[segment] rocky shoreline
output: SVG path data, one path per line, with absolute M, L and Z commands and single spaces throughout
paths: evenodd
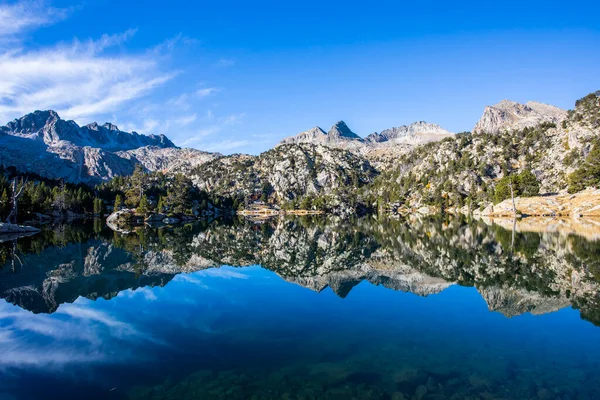
M 589 189 L 573 194 L 564 193 L 563 194 L 517 198 L 514 199 L 517 214 L 526 217 L 532 216 L 541 217 L 549 216 L 558 217 L 570 217 L 574 218 L 589 217 L 600 217 L 600 189 Z M 511 199 L 507 199 L 495 205 L 490 205 L 477 214 L 482 216 L 497 217 L 514 216 L 513 204 Z
M 0 223 L 0 242 L 8 241 L 16 239 L 20 237 L 33 235 L 41 231 L 35 227 L 15 224 L 5 223 Z

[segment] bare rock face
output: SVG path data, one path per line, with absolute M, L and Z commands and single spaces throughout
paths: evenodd
M 567 111 L 551 105 L 530 101 L 525 104 L 521 104 L 508 100 L 504 100 L 493 106 L 487 106 L 481 118 L 475 126 L 473 130 L 474 133 L 496 133 L 504 131 L 518 130 L 529 127 L 533 127 L 545 122 L 550 123 L 559 123 L 567 117 Z
M 347 187 L 357 188 L 371 182 L 378 173 L 363 156 L 330 146 L 307 144 L 303 144 L 284 144 L 257 156 L 241 155 L 234 155 L 220 158 L 195 168 L 189 175 L 196 186 L 201 189 L 228 196 L 245 195 L 252 194 L 264 187 L 272 187 L 273 195 L 280 201 L 292 200 L 307 195 L 329 195 L 336 189 Z
M 80 127 L 73 121 L 62 120 L 55 111 L 35 111 L 0 128 L 0 165 L 13 166 L 22 171 L 32 172 L 48 178 L 61 179 L 73 182 L 97 183 L 117 176 L 130 175 L 137 164 L 141 164 L 149 171 L 183 172 L 221 155 L 204 152 L 198 150 L 177 148 L 165 135 L 144 135 L 120 131 L 116 125 L 109 123 L 102 125 L 95 123 Z
M 347 150 L 366 158 L 377 168 L 383 170 L 393 166 L 399 155 L 406 154 L 416 146 L 431 142 L 442 140 L 449 137 L 454 137 L 454 134 L 437 125 L 421 121 L 384 130 L 380 133 L 374 132 L 363 139 L 352 131 L 343 121 L 339 121 L 327 133 L 319 127 L 315 127 L 309 130 L 283 140 L 279 145 L 292 144 L 304 144 L 319 145 L 339 149 Z
M 101 126 L 95 123 L 80 127 L 73 121 L 63 121 L 55 111 L 49 110 L 47 111 L 36 111 L 21 118 L 8 123 L 4 129 L 4 133 L 14 136 L 42 141 L 49 145 L 64 141 L 80 147 L 88 146 L 101 148 L 105 150 L 128 150 L 145 146 L 168 147 L 176 147 L 165 135 L 141 135 L 135 132 L 130 133 L 120 131 L 117 126 L 107 122 Z
M 559 295 L 552 297 L 547 297 L 535 292 L 531 292 L 524 289 L 502 288 L 496 287 L 478 289 L 480 293 L 488 305 L 489 311 L 497 311 L 510 318 L 516 316 L 526 313 L 530 313 L 534 315 L 540 315 L 557 311 L 571 305 L 570 301 L 565 296 Z
M 354 132 L 352 132 L 345 122 L 339 121 L 327 132 L 317 126 L 301 133 L 295 136 L 289 137 L 283 140 L 280 144 L 305 144 L 322 145 L 336 148 L 351 149 L 358 149 L 364 147 L 364 140 Z
M 327 134 L 328 138 L 333 141 L 340 140 L 363 140 L 357 134 L 351 131 L 344 121 L 338 121 L 330 130 Z
M 380 147 L 385 146 L 389 146 L 397 144 L 407 144 L 414 145 L 421 144 L 433 141 L 438 141 L 448 137 L 453 137 L 454 134 L 444 129 L 438 125 L 427 123 L 423 121 L 419 121 L 411 124 L 384 130 L 380 133 L 374 133 L 366 137 L 366 142 Z

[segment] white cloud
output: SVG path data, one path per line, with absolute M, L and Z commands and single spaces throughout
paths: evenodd
M 119 362 L 140 356 L 132 349 L 136 344 L 149 342 L 157 344 L 165 344 L 151 335 L 141 332 L 132 325 L 122 321 L 107 313 L 90 307 L 91 302 L 86 300 L 85 304 L 79 301 L 74 304 L 63 304 L 54 315 L 34 314 L 0 301 L 0 323 L 4 328 L 0 334 L 0 343 L 2 347 L 2 357 L 0 357 L 0 374 L 8 368 L 20 368 L 45 367 L 60 368 L 67 364 L 81 364 L 111 362 Z
M 206 97 L 218 91 L 218 89 L 216 88 L 203 88 L 196 91 L 196 95 L 202 98 L 202 97 Z
M 195 113 L 193 114 L 173 119 L 173 122 L 178 125 L 185 126 L 190 124 L 197 120 L 197 114 Z
M 209 136 L 216 134 L 233 125 L 237 124 L 245 115 L 243 112 L 239 114 L 233 114 L 220 118 L 214 123 L 188 135 L 178 143 L 182 146 L 197 146 L 206 151 L 215 151 L 228 150 L 249 144 L 247 140 L 233 141 L 228 140 L 217 143 L 204 143 L 205 139 Z M 213 118 L 212 111 L 209 110 L 207 116 L 211 119 Z
M 133 37 L 137 33 L 137 29 L 128 29 L 127 31 L 117 34 L 110 35 L 104 34 L 97 40 L 90 39 L 84 42 L 82 42 L 77 39 L 74 40 L 71 46 L 73 52 L 80 52 L 78 51 L 87 52 L 93 54 L 98 54 L 108 48 L 122 45 Z
M 105 34 L 96 40 L 74 40 L 39 49 L 31 50 L 21 45 L 8 48 L 0 48 L 0 121 L 4 122 L 39 109 L 54 109 L 64 118 L 73 119 L 81 123 L 87 123 L 90 117 L 120 111 L 124 104 L 144 96 L 171 80 L 177 75 L 178 71 L 165 71 L 159 64 L 160 57 L 150 51 L 134 54 L 106 54 L 110 48 L 123 45 L 136 34 L 137 29 L 130 29 L 124 32 L 111 35 Z M 0 35 L 16 35 L 27 29 L 46 25 L 66 15 L 66 11 L 54 9 L 39 2 L 21 2 L 10 5 L 0 5 L 0 20 L 12 22 L 0 25 Z
M 53 8 L 40 0 L 25 0 L 7 4 L 0 3 L 0 20 L 8 23 L 0 25 L 0 125 L 36 110 L 54 109 L 62 118 L 75 120 L 78 124 L 86 124 L 92 121 L 119 123 L 121 129 L 146 134 L 163 132 L 179 145 L 201 147 L 205 145 L 208 137 L 228 130 L 242 118 L 243 114 L 224 115 L 212 110 L 196 110 L 202 100 L 219 92 L 220 88 L 201 83 L 198 90 L 181 93 L 173 90 L 179 82 L 168 84 L 183 72 L 169 67 L 178 47 L 197 43 L 197 41 L 179 34 L 147 49 L 131 52 L 125 46 L 137 36 L 137 29 L 129 29 L 121 33 L 105 34 L 97 38 L 70 38 L 66 41 L 46 46 L 27 46 L 25 33 L 65 19 L 72 10 Z M 218 143 L 208 143 L 209 149 L 230 149 L 244 146 L 248 141 L 232 139 Z M 235 63 L 223 57 L 214 66 L 229 67 Z M 168 93 L 168 97 L 161 99 L 161 93 Z
M 220 268 L 213 268 L 200 271 L 194 273 L 191 275 L 196 277 L 200 276 L 220 278 L 225 279 L 248 279 L 249 277 L 248 275 L 237 271 L 230 267 L 224 267 Z
M 171 99 L 167 100 L 166 104 L 180 110 L 186 111 L 190 109 L 191 105 L 189 101 L 189 97 L 191 97 L 186 93 L 184 93 L 180 95 Z
M 27 30 L 38 28 L 38 27 L 50 25 L 67 17 L 69 10 L 65 9 L 60 9 L 49 7 L 42 1 L 22 1 L 17 3 L 5 4 L 0 4 L 0 21 L 3 21 L 0 25 L 0 37 L 5 36 L 9 36 L 19 34 Z

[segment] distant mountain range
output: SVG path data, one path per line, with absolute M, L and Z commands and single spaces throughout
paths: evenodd
M 425 144 L 455 138 L 455 134 L 437 125 L 421 121 L 388 129 L 362 137 L 351 130 L 344 121 L 338 121 L 327 133 L 318 126 L 283 140 L 273 149 L 257 156 L 238 155 L 226 156 L 194 149 L 178 148 L 165 135 L 145 135 L 121 131 L 111 123 L 78 126 L 74 121 L 62 120 L 55 111 L 35 111 L 0 128 L 0 164 L 51 178 L 61 178 L 71 182 L 83 182 L 94 184 L 122 175 L 131 175 L 136 164 L 141 164 L 147 171 L 162 171 L 166 173 L 186 173 L 202 190 L 223 190 L 226 194 L 254 192 L 265 185 L 272 187 L 280 200 L 301 197 L 307 194 L 318 195 L 358 183 L 369 184 L 378 173 L 398 168 L 400 158 Z M 556 107 L 534 102 L 523 104 L 502 100 L 498 105 L 486 107 L 482 116 L 475 126 L 474 132 L 500 133 L 504 131 L 536 126 L 543 122 L 559 123 L 567 117 L 567 112 Z M 348 151 L 346 155 L 335 151 Z
M 317 126 L 309 130 L 287 138 L 281 141 L 280 144 L 301 144 L 306 143 L 323 145 L 368 153 L 374 149 L 389 148 L 399 145 L 416 145 L 441 140 L 447 137 L 451 137 L 453 133 L 446 130 L 437 125 L 428 123 L 421 121 L 405 126 L 395 127 L 385 130 L 380 133 L 375 132 L 363 138 L 356 134 L 348 127 L 344 121 L 339 121 L 327 132 Z

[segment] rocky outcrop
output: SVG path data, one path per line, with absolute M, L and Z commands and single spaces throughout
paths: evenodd
M 352 132 L 345 122 L 339 121 L 327 132 L 317 126 L 301 133 L 295 136 L 286 138 L 281 141 L 279 145 L 290 144 L 300 144 L 321 145 L 335 148 L 346 149 L 351 149 L 357 151 L 364 147 L 364 140 L 354 132 Z
M 544 296 L 538 293 L 528 291 L 524 289 L 518 289 L 491 287 L 478 290 L 486 302 L 490 311 L 497 311 L 510 318 L 526 313 L 530 313 L 534 315 L 540 315 L 557 311 L 571 305 L 569 299 L 562 295 L 554 296 Z
M 116 232 L 123 233 L 127 234 L 131 232 L 132 226 L 132 220 L 134 216 L 134 211 L 127 209 L 123 209 L 114 212 L 107 217 L 106 221 L 106 225 L 112 230 Z
M 526 171 L 532 174 L 539 185 L 539 193 L 544 195 L 564 192 L 569 185 L 569 176 L 583 165 L 600 133 L 600 123 L 595 122 L 600 114 L 600 97 L 592 94 L 576 102 L 576 108 L 567 113 L 559 109 L 538 103 L 529 103 L 522 105 L 506 101 L 485 111 L 487 116 L 501 116 L 497 119 L 484 117 L 473 133 L 461 133 L 452 138 L 416 147 L 395 157 L 391 168 L 385 169 L 373 186 L 372 191 L 378 198 L 390 198 L 388 209 L 396 202 L 400 202 L 409 210 L 417 210 L 424 206 L 435 205 L 434 209 L 439 210 L 442 203 L 446 209 L 455 208 L 459 209 L 482 210 L 495 200 L 495 186 L 506 174 L 517 175 Z M 551 199 L 541 199 L 541 206 Z M 380 165 L 372 161 L 375 167 Z
M 536 126 L 542 123 L 558 123 L 565 119 L 567 115 L 567 111 L 554 106 L 537 102 L 531 101 L 525 104 L 521 104 L 508 100 L 504 100 L 493 106 L 486 107 L 482 116 L 473 129 L 473 133 L 489 133 L 494 134 L 502 131 L 519 130 L 530 127 Z
M 19 238 L 25 236 L 29 236 L 40 232 L 40 229 L 35 227 L 6 223 L 0 223 L 0 243 L 7 241 L 11 241 Z
M 529 216 L 573 217 L 575 218 L 586 217 L 600 217 L 600 190 L 591 188 L 575 194 L 564 194 L 543 196 L 523 197 L 516 197 L 514 200 L 518 215 Z M 507 199 L 497 204 L 488 207 L 479 215 L 491 217 L 502 217 L 514 215 L 512 199 Z
M 238 155 L 223 157 L 199 166 L 190 175 L 195 185 L 200 189 L 217 193 L 221 195 L 236 196 L 262 195 L 264 191 L 271 198 L 280 203 L 301 198 L 308 195 L 315 196 L 332 195 L 344 189 L 355 190 L 372 182 L 377 172 L 364 157 L 351 152 L 327 146 L 310 144 L 285 144 L 256 156 Z

